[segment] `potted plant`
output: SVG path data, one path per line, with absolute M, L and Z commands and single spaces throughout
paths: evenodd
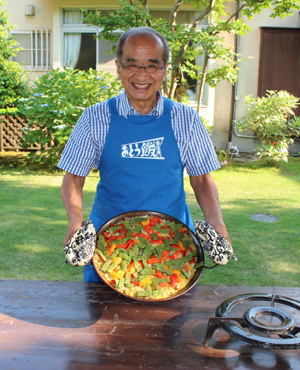
M 291 94 L 286 91 L 268 91 L 265 97 L 254 99 L 251 94 L 245 97 L 245 102 L 248 114 L 238 121 L 237 125 L 241 131 L 248 129 L 254 130 L 261 144 L 258 146 L 256 151 L 260 158 L 266 158 L 268 162 L 274 162 L 283 160 L 288 162 L 289 146 L 300 133 L 300 117 L 296 117 L 294 111 L 299 104 L 300 99 Z

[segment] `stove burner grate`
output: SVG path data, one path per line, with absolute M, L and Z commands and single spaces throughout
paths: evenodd
M 230 334 L 255 346 L 278 349 L 295 349 L 300 348 L 300 338 L 296 336 L 300 331 L 300 327 L 296 326 L 295 320 L 291 314 L 284 310 L 273 306 L 273 303 L 279 303 L 296 309 L 300 311 L 300 302 L 289 298 L 277 295 L 258 293 L 252 293 L 234 296 L 226 300 L 219 305 L 216 310 L 216 317 L 210 319 L 207 328 L 206 336 L 203 345 L 208 346 L 214 332 L 218 328 L 222 328 Z M 272 306 L 259 306 L 248 309 L 242 317 L 230 317 L 230 312 L 235 305 L 246 302 L 244 301 L 272 301 Z M 277 318 L 280 323 L 272 325 L 264 323 L 259 319 L 265 315 Z M 250 332 L 251 328 L 258 332 L 273 336 L 277 334 L 278 338 L 268 337 Z

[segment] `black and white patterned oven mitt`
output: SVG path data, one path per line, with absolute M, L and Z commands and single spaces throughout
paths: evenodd
M 79 229 L 76 232 L 72 237 L 67 243 L 64 250 L 66 257 L 66 263 L 70 263 L 75 266 L 82 266 L 90 264 L 90 261 L 93 256 L 96 246 L 96 232 L 93 224 L 91 220 L 87 219 L 86 223 Z
M 235 262 L 239 259 L 234 255 L 232 246 L 227 239 L 215 230 L 211 225 L 204 221 L 198 220 L 194 225 L 195 229 L 195 233 L 204 250 L 209 256 L 209 257 L 215 264 L 219 265 L 223 265 L 227 264 L 230 258 L 233 258 Z

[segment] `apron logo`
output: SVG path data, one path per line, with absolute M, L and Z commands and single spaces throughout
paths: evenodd
M 149 140 L 126 144 L 121 144 L 121 156 L 124 158 L 130 158 L 151 159 L 161 159 L 159 160 L 166 159 L 162 155 L 161 151 L 161 147 L 164 140 L 164 136 L 159 138 Z

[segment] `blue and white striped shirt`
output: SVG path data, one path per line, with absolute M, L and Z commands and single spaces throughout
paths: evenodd
M 86 177 L 93 167 L 98 168 L 107 133 L 109 128 L 110 118 L 110 111 L 106 101 L 93 105 L 85 110 L 75 126 L 71 134 L 58 165 L 59 168 L 76 175 Z M 178 145 L 183 165 L 185 166 L 188 174 L 192 176 L 196 176 L 211 172 L 221 167 L 210 138 L 197 112 L 192 108 L 176 102 L 173 102 L 171 114 L 171 122 Z M 132 108 L 125 92 L 116 97 L 116 104 L 119 114 L 126 117 L 130 115 L 141 115 L 137 111 Z M 148 115 L 160 117 L 163 113 L 164 99 L 159 93 L 159 99 L 157 105 Z

